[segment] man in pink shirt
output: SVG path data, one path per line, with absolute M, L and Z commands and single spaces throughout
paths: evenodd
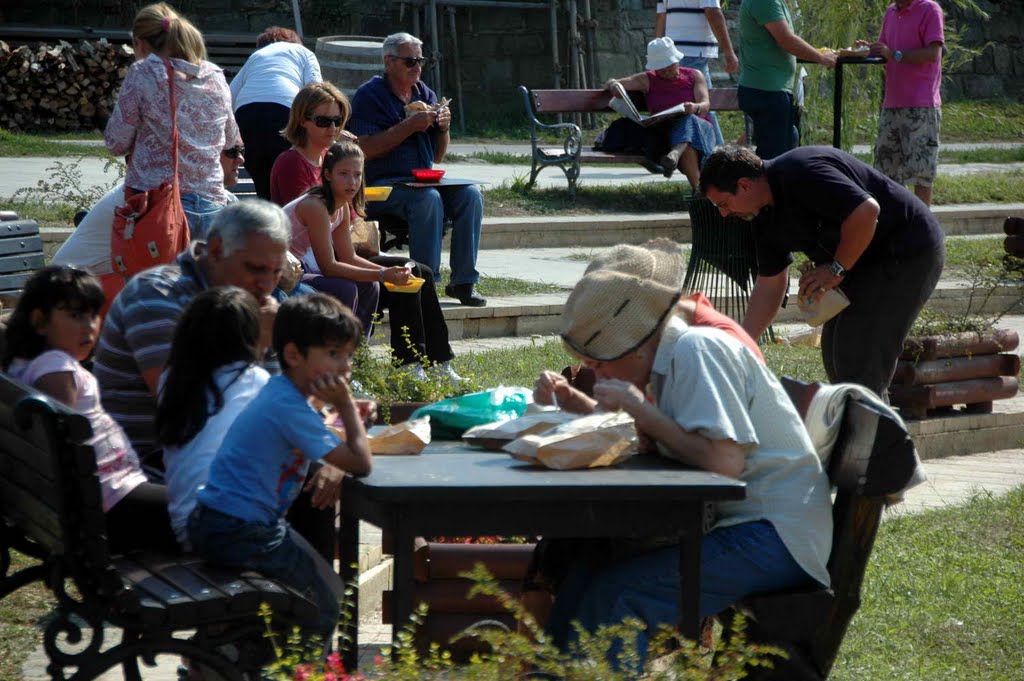
M 859 40 L 857 45 L 870 45 L 870 55 L 886 58 L 885 90 L 875 154 L 875 167 L 896 182 L 912 185 L 915 193 L 926 205 L 930 205 L 933 181 L 936 175 L 941 115 L 940 81 L 942 52 L 944 44 L 944 19 L 942 9 L 934 0 L 895 0 L 886 11 L 878 41 L 870 44 Z

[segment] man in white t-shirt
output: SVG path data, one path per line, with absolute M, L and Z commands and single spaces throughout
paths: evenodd
M 660 0 L 656 8 L 655 38 L 668 36 L 685 56 L 680 62 L 681 66 L 692 68 L 703 72 L 708 89 L 713 88 L 708 61 L 721 56 L 724 60 L 726 73 L 734 73 L 738 70 L 739 62 L 730 39 L 724 15 L 721 9 L 719 0 Z M 716 116 L 712 111 L 710 115 L 715 129 L 717 146 L 725 143 Z

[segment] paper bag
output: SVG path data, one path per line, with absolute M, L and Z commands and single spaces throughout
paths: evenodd
M 408 455 L 419 454 L 431 440 L 430 423 L 429 416 L 406 421 L 386 427 L 377 433 L 368 436 L 371 453 L 375 455 Z
M 849 300 L 840 289 L 829 289 L 814 303 L 809 302 L 802 296 L 798 296 L 798 306 L 807 324 L 814 327 L 820 326 L 837 315 L 850 304 Z
M 504 447 L 514 458 L 558 470 L 612 466 L 638 453 L 638 443 L 633 418 L 625 412 L 600 412 L 572 420 L 542 433 L 527 435 L 511 442 Z
M 506 444 L 525 435 L 541 433 L 550 429 L 579 417 L 579 415 L 555 409 L 544 409 L 546 410 L 528 413 L 521 417 L 506 421 L 497 421 L 473 427 L 466 431 L 463 435 L 463 440 L 468 444 L 483 447 L 487 449 L 500 450 Z
M 351 228 L 351 238 L 354 249 L 359 256 L 366 258 L 377 257 L 380 253 L 380 234 L 377 222 L 358 219 L 353 224 Z

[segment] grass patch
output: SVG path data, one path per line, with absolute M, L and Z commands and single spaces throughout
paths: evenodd
M 968 150 L 957 150 L 943 149 L 940 145 L 939 158 L 939 164 L 991 163 L 997 164 L 1004 163 L 1019 163 L 1024 162 L 1024 148 L 983 148 Z M 873 152 L 853 154 L 859 159 L 871 166 L 875 160 Z
M 946 249 L 945 274 L 963 274 L 968 270 L 972 270 L 978 266 L 997 265 L 1002 262 L 1005 252 L 1003 245 L 1003 239 L 999 237 L 987 237 L 978 239 L 958 238 L 946 238 L 945 243 Z
M 1023 678 L 1024 664 L 1018 645 L 1024 638 L 1024 623 L 1019 612 L 1024 565 L 1019 556 L 1024 549 L 1024 488 L 1018 488 L 1006 496 L 995 499 L 982 495 L 962 507 L 888 519 L 882 526 L 866 574 L 862 608 L 851 624 L 831 678 L 840 681 L 870 679 L 877 681 L 926 679 L 933 681 L 976 679 L 1000 681 Z
M 982 173 L 960 176 L 940 176 L 936 178 L 933 190 L 933 205 L 1019 202 L 1024 195 L 1024 171 L 1017 170 L 1004 173 Z
M 0 209 L 14 211 L 23 219 L 32 219 L 37 221 L 41 227 L 66 227 L 73 224 L 73 218 L 79 207 L 68 203 L 53 203 L 31 200 L 16 200 L 12 198 L 0 198 Z
M 578 187 L 575 200 L 570 198 L 565 188 L 525 188 L 525 178 L 519 178 L 514 181 L 485 191 L 484 212 L 489 217 L 508 216 L 571 214 L 580 215 L 623 212 L 638 213 L 685 212 L 689 190 L 684 184 L 667 182 L 650 184 L 632 183 L 614 186 L 587 186 L 582 182 Z
M 69 143 L 61 140 L 102 139 L 102 135 L 97 132 L 46 134 L 26 134 L 13 132 L 0 127 L 0 157 L 43 156 L 61 157 L 80 156 L 107 158 L 113 158 L 104 145 L 85 145 Z
M 480 279 L 475 288 L 479 294 L 485 296 L 515 296 L 561 292 L 565 292 L 566 288 L 555 284 L 538 281 L 532 281 L 506 277 L 500 277 L 481 275 Z M 450 279 L 451 273 L 447 267 L 442 267 L 441 275 L 438 279 L 446 282 Z M 444 284 L 438 282 L 437 289 L 439 297 L 444 297 Z
M 541 337 L 537 339 L 532 346 L 461 354 L 453 362 L 458 372 L 465 376 L 472 376 L 473 380 L 483 386 L 532 386 L 540 372 L 545 370 L 560 371 L 565 366 L 577 363 L 566 351 L 562 342 Z
M 57 603 L 52 595 L 42 584 L 36 582 L 15 591 L 0 601 L 0 681 L 18 681 L 22 679 L 21 668 L 29 653 L 41 643 L 43 633 L 38 622 Z M 12 550 L 12 571 L 34 564 L 34 560 Z

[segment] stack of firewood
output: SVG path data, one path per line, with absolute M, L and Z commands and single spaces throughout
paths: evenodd
M 109 43 L 105 38 L 93 41 L 84 40 L 75 45 L 61 40 L 58 45 L 22 46 L 14 48 L 0 40 L 0 128 L 15 130 L 73 130 L 96 127 L 103 124 L 112 109 L 122 81 L 135 57 L 131 46 Z

